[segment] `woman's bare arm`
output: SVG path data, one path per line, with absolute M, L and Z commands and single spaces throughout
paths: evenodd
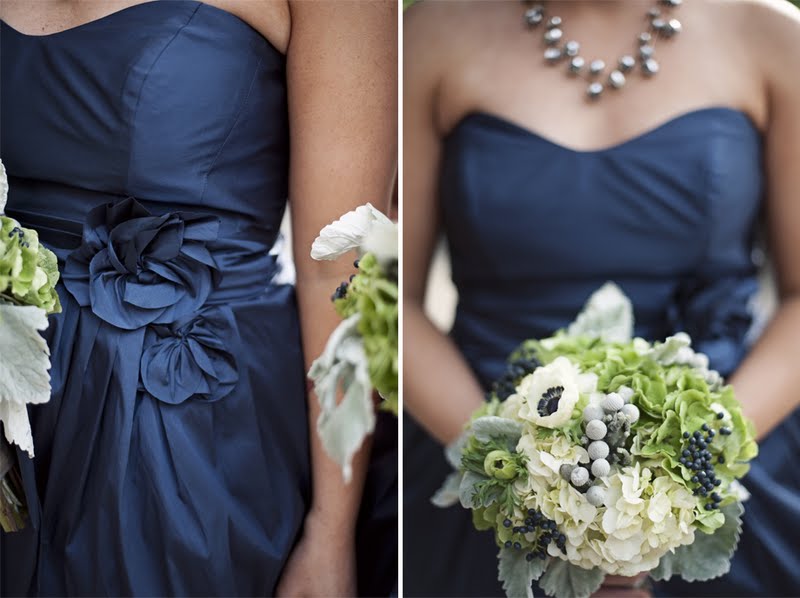
M 759 437 L 764 437 L 800 404 L 800 166 L 800 76 L 800 12 L 786 2 L 778 3 L 756 3 L 750 8 L 751 14 L 747 20 L 748 29 L 759 32 L 759 41 L 753 44 L 763 66 L 769 99 L 769 122 L 765 140 L 765 160 L 767 179 L 767 202 L 768 230 L 780 294 L 779 309 L 764 334 L 732 379 L 738 398 L 743 401 L 746 414 L 754 420 Z
M 403 307 L 404 409 L 441 442 L 448 443 L 459 435 L 470 415 L 482 402 L 483 394 L 478 382 L 452 341 L 438 330 L 424 314 L 423 306 L 428 272 L 439 231 L 439 210 L 436 186 L 441 141 L 436 126 L 436 92 L 439 72 L 447 50 L 445 45 L 436 43 L 440 38 L 435 22 L 428 13 L 438 7 L 421 5 L 410 10 L 405 17 L 404 44 L 404 95 L 403 251 Z
M 397 159 L 397 6 L 395 2 L 369 0 L 341 2 L 295 2 L 290 5 L 292 23 L 287 55 L 287 72 L 291 142 L 290 165 L 290 201 L 293 225 L 293 247 L 297 272 L 297 289 L 306 367 L 321 353 L 330 334 L 340 320 L 330 300 L 331 292 L 354 271 L 351 259 L 317 262 L 309 258 L 311 244 L 322 227 L 354 208 L 368 201 L 388 212 Z M 345 485 L 340 468 L 324 453 L 315 429 L 320 406 L 313 392 L 309 396 L 309 422 L 312 460 L 313 498 L 301 542 L 292 554 L 278 590 L 281 595 L 354 595 L 353 542 L 368 453 L 366 446 L 353 461 L 353 480 Z

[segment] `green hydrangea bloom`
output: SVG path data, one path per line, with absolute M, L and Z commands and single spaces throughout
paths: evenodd
M 23 305 L 32 305 L 44 309 L 48 314 L 61 312 L 61 306 L 55 287 L 59 279 L 59 274 L 56 257 L 52 252 L 39 243 L 37 231 L 29 229 L 22 228 L 16 220 L 5 216 L 0 216 L 0 295 L 11 302 Z
M 374 387 L 384 399 L 380 407 L 397 415 L 398 407 L 398 287 L 396 282 L 388 278 L 383 268 L 373 254 L 367 253 L 359 260 L 358 273 L 354 276 L 347 289 L 346 295 L 334 302 L 337 311 L 341 317 L 346 319 L 356 313 L 362 314 L 357 328 L 363 339 L 370 379 Z
M 591 337 L 571 337 L 562 331 L 550 339 L 525 341 L 511 357 L 512 361 L 524 356 L 533 356 L 545 365 L 560 356 L 566 356 L 584 371 L 598 375 L 597 390 L 604 393 L 614 392 L 624 385 L 634 390 L 631 402 L 639 409 L 641 419 L 636 423 L 631 453 L 641 459 L 645 459 L 650 467 L 659 469 L 690 490 L 696 487 L 690 480 L 697 473 L 679 462 L 687 441 L 683 433 L 692 434 L 704 425 L 716 431 L 715 439 L 708 447 L 714 461 L 716 476 L 723 481 L 718 493 L 722 495 L 722 507 L 736 500 L 725 490 L 735 480 L 744 476 L 749 469 L 749 463 L 758 453 L 753 424 L 745 418 L 730 386 L 711 388 L 700 372 L 686 365 L 662 365 L 633 341 L 628 343 L 605 342 Z M 703 501 L 699 499 L 696 513 L 698 529 L 710 533 L 724 524 L 724 518 L 718 510 L 708 511 L 703 508 Z M 558 434 L 566 434 L 576 441 L 582 433 L 582 419 L 579 411 L 587 403 L 584 396 L 573 417 L 573 424 L 559 430 Z M 728 434 L 719 433 L 724 428 Z

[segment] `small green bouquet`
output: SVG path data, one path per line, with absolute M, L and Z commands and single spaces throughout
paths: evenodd
M 633 576 L 645 571 L 658 581 L 677 575 L 688 581 L 709 580 L 727 572 L 741 532 L 742 502 L 748 494 L 737 480 L 744 476 L 757 452 L 752 423 L 745 419 L 732 390 L 709 365 L 708 357 L 692 350 L 689 336 L 681 333 L 654 344 L 633 336 L 632 304 L 616 286 L 609 283 L 593 295 L 573 325 L 546 339 L 525 341 L 511 356 L 506 374 L 495 384 L 488 403 L 476 413 L 462 438 L 448 449 L 448 458 L 456 469 L 432 501 L 442 507 L 457 503 L 472 511 L 474 524 L 480 530 L 492 530 L 499 549 L 499 578 L 509 596 L 532 596 L 532 583 L 537 580 L 544 593 L 561 598 L 592 595 L 600 586 L 606 574 Z
M 320 260 L 333 260 L 355 249 L 359 256 L 354 265 L 356 272 L 336 289 L 332 297 L 336 311 L 344 319 L 329 338 L 322 355 L 314 361 L 309 372 L 322 409 L 317 426 L 323 445 L 330 456 L 342 466 L 345 479 L 350 480 L 352 458 L 365 437 L 374 430 L 375 422 L 373 388 L 382 398 L 380 408 L 398 414 L 398 236 L 397 225 L 368 203 L 348 213 L 322 230 L 312 246 L 311 257 Z M 344 398 L 337 404 L 338 391 L 343 390 Z
M 15 531 L 24 527 L 26 514 L 24 498 L 15 455 L 11 445 L 16 444 L 33 458 L 34 450 L 32 436 L 26 405 L 46 402 L 50 399 L 49 354 L 48 348 L 39 331 L 48 327 L 47 315 L 62 311 L 55 287 L 59 279 L 57 260 L 52 252 L 39 243 L 36 231 L 22 227 L 17 221 L 4 215 L 8 191 L 8 183 L 4 166 L 0 163 L 0 414 L 4 435 L 0 440 L 0 526 L 5 531 Z

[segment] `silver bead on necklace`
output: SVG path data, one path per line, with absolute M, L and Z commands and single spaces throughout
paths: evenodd
M 543 55 L 548 65 L 556 66 L 566 59 L 567 66 L 566 73 L 572 77 L 585 76 L 589 81 L 586 93 L 589 99 L 595 100 L 601 97 L 607 87 L 618 91 L 626 85 L 627 78 L 638 64 L 644 77 L 650 78 L 659 72 L 661 66 L 655 59 L 655 42 L 660 39 L 671 39 L 682 31 L 682 23 L 668 13 L 680 6 L 683 0 L 658 0 L 659 6 L 652 8 L 647 12 L 648 30 L 637 35 L 636 56 L 628 54 L 621 56 L 608 74 L 604 83 L 598 79 L 606 72 L 606 63 L 599 59 L 588 61 L 580 55 L 581 44 L 573 39 L 562 43 L 564 38 L 563 19 L 558 16 L 546 17 L 544 4 L 532 2 L 532 0 L 522 0 L 527 7 L 524 14 L 524 20 L 529 29 L 536 29 L 544 24 L 543 40 L 546 46 Z

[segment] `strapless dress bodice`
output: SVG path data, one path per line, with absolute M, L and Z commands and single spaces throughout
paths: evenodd
M 730 371 L 741 357 L 741 343 L 750 321 L 747 303 L 756 289 L 753 234 L 763 190 L 760 134 L 745 113 L 726 108 L 709 108 L 688 112 L 626 142 L 596 151 L 577 151 L 558 144 L 502 118 L 485 113 L 469 113 L 445 139 L 439 191 L 459 301 L 453 335 L 486 384 L 501 373 L 504 357 L 523 339 L 548 335 L 572 320 L 591 293 L 609 279 L 619 284 L 634 303 L 637 335 L 659 339 L 680 328 L 690 333 L 723 371 Z
M 58 249 L 77 247 L 88 212 L 98 205 L 131 196 L 155 215 L 182 209 L 214 215 L 220 222 L 218 255 L 245 257 L 268 252 L 277 238 L 287 196 L 288 174 L 288 123 L 284 56 L 254 29 L 230 13 L 197 1 L 142 3 L 74 28 L 44 36 L 28 36 L 2 24 L 2 145 L 0 153 L 10 175 L 9 213 L 43 231 L 43 239 Z

